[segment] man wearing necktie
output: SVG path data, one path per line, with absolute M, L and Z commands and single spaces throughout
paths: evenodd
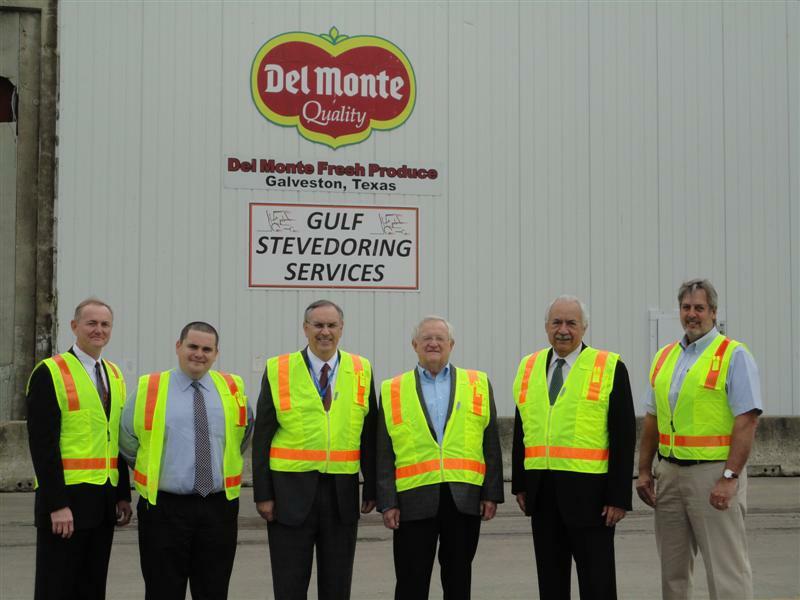
M 125 399 L 125 383 L 119 367 L 101 357 L 102 350 L 110 340 L 114 314 L 107 304 L 95 298 L 90 298 L 77 305 L 71 327 L 76 339 L 70 350 L 43 361 L 34 369 L 27 387 L 27 422 L 31 455 L 37 481 L 35 504 L 35 521 L 37 535 L 35 599 L 105 599 L 106 578 L 115 524 L 126 525 L 131 516 L 128 467 L 118 458 L 117 437 L 120 416 Z
M 451 324 L 439 316 L 427 316 L 418 324 L 412 337 L 412 346 L 419 357 L 416 368 L 382 382 L 380 415 L 378 422 L 378 503 L 386 527 L 392 529 L 396 580 L 394 600 L 423 600 L 428 598 L 431 576 L 438 545 L 438 553 L 444 597 L 449 600 L 468 600 L 471 595 L 472 562 L 477 550 L 482 520 L 489 521 L 495 516 L 497 504 L 504 501 L 501 453 L 492 388 L 485 372 L 455 367 L 448 359 L 455 343 Z
M 198 321 L 187 324 L 181 332 L 175 348 L 180 368 L 141 376 L 135 397 L 128 402 L 123 415 L 120 436 L 121 451 L 134 470 L 134 483 L 140 495 L 138 506 L 140 564 L 145 582 L 147 599 L 184 599 L 188 582 L 193 600 L 226 598 L 235 555 L 238 529 L 237 523 L 244 452 L 254 421 L 240 376 L 210 369 L 218 356 L 218 332 L 210 324 Z
M 316 547 L 318 595 L 320 599 L 346 600 L 350 594 L 359 510 L 359 470 L 364 480 L 360 512 L 366 514 L 375 507 L 375 427 L 377 411 L 371 364 L 366 358 L 340 350 L 338 346 L 343 330 L 343 311 L 335 304 L 324 299 L 310 304 L 304 314 L 303 330 L 308 342 L 306 349 L 268 359 L 259 396 L 253 445 L 253 469 L 254 497 L 259 514 L 267 521 L 274 593 L 277 600 L 306 598 Z
M 614 540 L 615 526 L 631 508 L 632 488 L 632 468 L 635 440 L 635 419 L 628 373 L 618 354 L 589 347 L 582 342 L 588 325 L 588 314 L 583 303 L 573 296 L 560 296 L 551 303 L 545 314 L 545 327 L 551 346 L 524 357 L 519 365 L 513 389 L 516 406 L 512 458 L 512 490 L 522 511 L 531 517 L 540 598 L 569 600 L 572 559 L 576 564 L 581 598 L 616 599 Z

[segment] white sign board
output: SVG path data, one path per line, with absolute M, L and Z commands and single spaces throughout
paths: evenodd
M 326 288 L 392 290 L 419 290 L 418 207 L 349 206 L 299 204 L 250 203 L 250 242 L 248 288 Z

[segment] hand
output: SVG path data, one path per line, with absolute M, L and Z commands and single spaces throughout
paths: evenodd
M 269 522 L 273 522 L 274 518 L 275 500 L 269 500 L 267 501 L 256 502 L 256 507 L 259 514 L 262 518 Z
M 606 505 L 603 508 L 601 515 L 605 517 L 605 525 L 608 527 L 613 527 L 621 520 L 625 517 L 626 513 L 624 509 L 617 507 Z
M 121 526 L 125 526 L 130 522 L 132 515 L 132 510 L 130 502 L 126 500 L 118 500 L 116 507 L 116 525 Z
M 371 512 L 375 509 L 376 503 L 374 500 L 366 500 L 362 501 L 361 508 L 361 514 L 367 514 Z
M 516 494 L 516 500 L 522 512 L 525 513 L 526 509 L 526 492 L 521 492 Z
M 497 503 L 493 501 L 486 500 L 482 500 L 480 504 L 481 518 L 484 521 L 488 521 L 495 517 L 497 507 Z
M 383 511 L 383 518 L 384 524 L 386 528 L 395 530 L 399 528 L 400 524 L 400 510 L 397 508 L 393 508 Z
M 70 538 L 74 531 L 73 515 L 69 507 L 65 507 L 51 512 L 50 514 L 52 526 L 52 533 L 66 539 Z
M 636 484 L 636 491 L 641 500 L 654 509 L 656 505 L 656 497 L 653 477 L 649 471 L 640 471 Z
M 721 477 L 717 482 L 711 492 L 709 500 L 710 504 L 716 509 L 721 511 L 729 509 L 731 499 L 737 491 L 738 483 L 737 479 L 728 479 Z

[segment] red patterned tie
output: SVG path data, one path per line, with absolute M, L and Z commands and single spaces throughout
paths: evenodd
M 329 375 L 330 367 L 326 362 L 322 367 L 319 382 L 320 388 L 324 391 L 322 395 L 322 400 L 325 411 L 329 411 L 331 406 L 331 392 L 329 382 Z

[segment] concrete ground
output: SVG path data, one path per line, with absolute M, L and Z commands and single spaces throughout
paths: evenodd
M 800 598 L 800 478 L 752 478 L 749 483 L 748 535 L 756 598 Z M 484 525 L 473 571 L 473 599 L 509 599 L 538 598 L 529 521 L 521 515 L 506 487 L 507 503 L 501 506 L 496 519 Z M 0 597 L 4 600 L 32 598 L 35 554 L 35 532 L 32 524 L 33 494 L 25 493 L 0 493 Z M 660 598 L 659 569 L 654 539 L 652 512 L 636 499 L 635 510 L 617 527 L 616 544 L 619 596 L 624 599 L 644 600 Z M 273 598 L 264 524 L 255 511 L 251 489 L 244 489 L 242 498 L 238 549 L 230 590 L 231 600 Z M 362 520 L 359 531 L 352 599 L 375 600 L 392 598 L 394 580 L 392 557 L 391 533 L 383 527 L 379 515 L 371 514 Z M 135 523 L 116 532 L 111 559 L 108 589 L 109 600 L 143 598 L 144 588 L 139 569 Z M 696 598 L 708 598 L 702 561 L 698 558 L 695 574 Z M 431 598 L 442 598 L 436 570 L 432 583 Z M 313 578 L 309 597 L 317 597 Z M 577 598 L 577 584 L 574 580 L 573 597 Z

